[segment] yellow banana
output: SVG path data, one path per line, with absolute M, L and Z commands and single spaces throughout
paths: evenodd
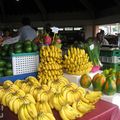
M 56 120 L 54 116 L 52 116 L 54 115 L 50 113 L 46 113 L 46 115 L 49 119 L 50 120 Z
M 28 112 L 31 117 L 34 118 L 37 116 L 37 111 L 34 103 L 30 103 L 26 105 L 27 109 Z
M 14 111 L 14 101 L 19 97 L 17 96 L 13 96 L 9 102 L 8 105 L 10 110 L 13 111 Z
M 63 120 L 70 120 L 69 117 L 68 119 L 64 111 L 64 105 L 59 112 L 60 115 Z
M 25 103 L 23 107 L 24 109 L 24 114 L 26 119 L 27 117 L 27 120 L 33 120 L 33 119 L 29 114 Z
M 29 120 L 25 117 L 24 108 L 24 103 L 20 108 L 18 112 L 18 119 L 21 120 Z
M 16 115 L 18 112 L 19 106 L 19 102 L 17 97 L 13 102 L 13 106 L 12 104 L 13 108 L 13 111 Z
M 25 100 L 26 99 L 35 104 L 36 103 L 34 97 L 30 94 L 26 94 L 25 96 Z

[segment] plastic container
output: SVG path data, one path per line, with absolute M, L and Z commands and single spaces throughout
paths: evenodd
M 104 56 L 109 57 L 115 56 L 120 57 L 120 49 L 116 50 L 101 50 L 100 52 L 100 56 Z
M 38 52 L 35 52 L 31 53 L 26 53 L 14 54 L 13 52 L 12 57 L 12 61 L 13 75 L 25 74 L 26 73 L 37 72 L 37 70 L 39 62 L 39 53 Z
M 102 56 L 100 58 L 101 62 L 110 63 L 120 63 L 120 57 L 114 56 L 110 57 Z
M 107 69 L 112 68 L 116 70 L 116 71 L 120 71 L 120 63 L 112 64 L 114 63 L 102 63 L 103 65 L 103 69 Z

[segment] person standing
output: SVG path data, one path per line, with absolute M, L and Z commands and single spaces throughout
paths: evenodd
M 36 30 L 31 27 L 31 22 L 29 18 L 28 17 L 24 17 L 22 20 L 22 25 L 23 25 L 19 30 L 19 32 L 20 40 L 24 40 L 22 41 L 27 40 L 34 40 L 37 36 L 37 32 L 35 31 Z

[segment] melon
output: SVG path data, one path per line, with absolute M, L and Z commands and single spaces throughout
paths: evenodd
M 91 84 L 91 80 L 92 80 L 90 76 L 87 74 L 83 74 L 81 77 L 80 81 L 80 85 L 85 88 L 89 88 Z

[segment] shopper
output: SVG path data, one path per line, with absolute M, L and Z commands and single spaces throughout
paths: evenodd
M 102 30 L 98 33 L 97 33 L 95 41 L 95 43 L 102 45 L 109 45 L 109 42 L 105 39 L 105 35 L 103 30 Z
M 37 36 L 37 32 L 35 31 L 36 30 L 31 27 L 31 22 L 29 18 L 28 17 L 24 17 L 22 20 L 22 25 L 23 25 L 19 30 L 20 40 L 24 40 L 22 41 L 27 40 L 34 40 Z

